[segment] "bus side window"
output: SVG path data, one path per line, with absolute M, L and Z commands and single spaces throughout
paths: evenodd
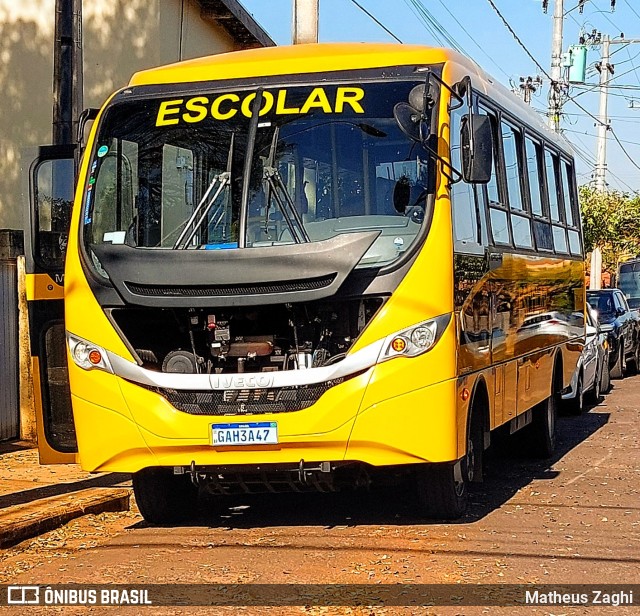
M 484 226 L 484 210 L 478 210 L 476 187 L 465 182 L 461 180 L 451 185 L 451 197 L 453 213 L 453 222 L 455 245 L 455 252 L 476 254 L 483 251 L 482 245 L 487 243 L 481 239 L 487 235 L 481 231 Z M 461 120 L 465 112 L 464 108 L 451 111 L 451 163 L 455 169 L 461 169 L 460 142 L 460 134 Z M 477 191 L 481 192 L 483 188 L 479 187 Z
M 499 141 L 497 137 L 497 119 L 494 114 L 479 106 L 479 113 L 483 115 L 488 115 L 491 119 L 491 124 L 493 129 L 494 139 L 493 166 L 491 177 L 489 181 L 486 185 L 486 189 L 489 202 L 489 205 L 504 205 L 506 200 L 501 196 L 500 183 L 499 178 L 503 175 L 502 168 L 499 164 L 500 158 L 500 152 Z
M 539 152 L 540 149 L 539 145 L 527 137 L 525 141 L 527 174 L 529 182 L 529 192 L 532 214 L 539 216 L 543 216 L 543 212 L 541 184 L 541 175 L 539 169 L 539 163 L 540 159 Z
M 521 177 L 522 164 L 521 163 L 521 141 L 522 137 L 519 131 L 503 121 L 501 124 L 502 138 L 509 206 L 513 210 L 524 210 L 524 205 L 522 196 Z
M 562 195 L 558 181 L 559 175 L 559 160 L 557 155 L 545 148 L 544 154 L 545 160 L 545 171 L 547 187 L 547 192 L 551 218 L 552 223 L 561 223 L 563 223 L 564 213 L 561 209 L 562 201 L 561 202 Z M 555 224 L 552 231 L 554 248 L 557 253 L 566 254 L 568 250 L 566 231 L 565 227 Z
M 542 161 L 541 145 L 527 136 L 525 142 L 526 161 L 529 195 L 533 217 L 533 228 L 536 246 L 538 250 L 547 251 L 553 251 L 553 239 L 551 226 L 545 213 L 542 198 L 543 194 L 542 190 L 543 186 L 542 181 L 543 176 L 541 167 Z
M 504 121 L 501 123 L 502 129 L 502 138 L 509 204 L 511 212 L 511 222 L 514 245 L 518 248 L 527 249 L 533 249 L 533 241 L 530 217 L 526 211 L 526 204 L 523 194 L 523 180 L 525 172 L 522 150 L 522 132 Z
M 566 222 L 569 228 L 567 232 L 568 236 L 570 254 L 578 256 L 582 255 L 579 229 L 580 225 L 580 218 L 577 206 L 577 202 L 573 186 L 573 166 L 565 160 L 561 160 L 560 166 L 564 200 Z
M 544 154 L 547 189 L 548 200 L 549 204 L 550 214 L 552 222 L 561 222 L 561 217 L 558 194 L 559 195 L 557 179 L 557 156 L 545 148 Z
M 507 208 L 507 201 L 505 175 L 505 165 L 501 155 L 502 151 L 501 145 L 502 133 L 498 129 L 498 120 L 495 114 L 486 110 L 481 107 L 479 112 L 490 117 L 493 131 L 494 143 L 493 169 L 490 181 L 486 184 L 486 192 L 488 201 L 491 232 L 494 244 L 507 246 L 512 245 L 509 215 Z

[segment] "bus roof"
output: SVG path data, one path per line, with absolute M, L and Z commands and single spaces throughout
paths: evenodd
M 451 74 L 457 80 L 468 74 L 476 90 L 489 96 L 502 107 L 538 131 L 564 151 L 571 154 L 572 148 L 568 141 L 550 130 L 537 112 L 489 75 L 472 60 L 451 49 L 424 46 L 389 43 L 320 43 L 313 44 L 269 47 L 237 51 L 197 58 L 138 72 L 132 76 L 129 86 L 136 86 L 187 83 L 286 75 L 294 75 L 332 71 L 368 69 L 396 66 L 442 64 L 446 63 L 452 67 Z

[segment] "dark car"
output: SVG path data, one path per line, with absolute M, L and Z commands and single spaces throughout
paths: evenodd
M 627 360 L 631 360 L 636 371 L 640 370 L 640 345 L 639 341 L 640 323 L 640 317 L 637 311 L 630 308 L 624 295 L 619 289 L 587 290 L 587 300 L 590 306 L 598 312 L 598 318 L 602 332 L 607 332 L 610 348 L 610 365 L 612 378 L 622 378 L 627 368 Z

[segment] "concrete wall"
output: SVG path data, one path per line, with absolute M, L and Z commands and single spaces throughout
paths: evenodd
M 134 71 L 188 58 L 233 50 L 237 46 L 226 30 L 200 18 L 200 8 L 195 0 L 93 0 L 84 2 L 83 16 L 84 68 L 84 107 L 98 106 L 115 90 L 125 85 Z M 29 166 L 34 146 L 51 143 L 54 24 L 55 0 L 0 0 L 0 141 L 0 228 L 23 229 L 24 200 L 21 176 Z

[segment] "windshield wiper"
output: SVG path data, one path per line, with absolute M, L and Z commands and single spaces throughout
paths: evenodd
M 263 179 L 266 184 L 267 200 L 266 198 L 265 227 L 268 225 L 268 216 L 272 198 L 274 197 L 284 217 L 288 227 L 294 240 L 297 244 L 311 241 L 305 228 L 301 217 L 274 163 L 279 132 L 279 127 L 275 127 L 268 158 L 263 170 Z
M 209 185 L 203 197 L 195 209 L 175 243 L 173 249 L 179 249 L 182 242 L 181 249 L 186 249 L 216 202 L 226 187 L 231 188 L 231 170 L 234 147 L 234 133 L 232 133 L 230 143 L 226 171 L 216 175 Z M 214 226 L 214 230 L 216 229 L 223 218 L 225 213 L 225 202 L 223 201 L 217 208 L 213 214 Z M 209 196 L 216 187 L 214 195 L 208 200 Z

